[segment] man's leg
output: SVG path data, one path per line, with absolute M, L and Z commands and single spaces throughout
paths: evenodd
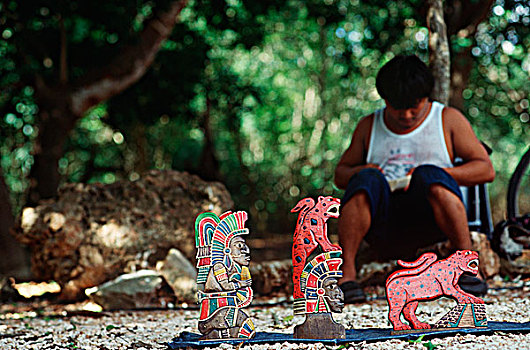
M 443 234 L 448 238 L 453 250 L 466 249 L 471 249 L 471 240 L 468 227 L 466 210 L 462 200 L 460 190 L 455 180 L 446 172 L 442 169 L 438 167 L 430 165 L 424 165 L 417 168 L 413 173 L 409 191 L 417 193 L 413 197 L 420 196 L 426 198 L 432 209 L 435 223 Z
M 429 202 L 432 208 L 436 223 L 440 229 L 449 239 L 451 250 L 472 249 L 472 244 L 468 226 L 466 210 L 464 205 L 457 195 L 452 192 L 441 184 L 434 184 L 430 186 L 428 197 Z
M 343 261 L 342 268 L 343 276 L 338 283 L 343 283 L 349 281 L 354 281 L 356 278 L 356 270 L 355 261 L 357 252 L 362 241 L 369 230 L 371 225 L 370 202 L 366 191 L 359 191 L 343 206 L 338 224 L 339 244 L 343 251 L 342 255 Z
M 342 255 L 343 261 L 342 269 L 343 275 L 338 284 L 356 280 L 356 271 L 355 260 L 360 244 L 372 227 L 372 223 L 380 217 L 387 215 L 388 200 L 390 189 L 382 173 L 376 169 L 364 169 L 352 178 L 349 183 L 344 196 L 341 202 L 341 212 L 338 223 L 339 239 L 339 243 L 343 251 Z
M 413 181 L 415 187 L 414 191 L 420 191 L 419 195 L 423 194 L 427 199 L 431 207 L 435 222 L 440 230 L 449 240 L 451 250 L 472 249 L 472 243 L 467 221 L 467 215 L 464 204 L 461 199 L 461 193 L 459 187 L 451 176 L 440 168 L 430 165 L 418 167 L 414 172 L 409 191 L 413 186 Z M 475 277 L 463 274 L 458 281 L 459 286 L 465 291 L 476 296 L 480 296 L 486 294 L 488 289 L 487 283 L 482 280 L 480 276 Z

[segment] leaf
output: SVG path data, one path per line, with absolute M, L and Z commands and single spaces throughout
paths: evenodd
M 112 325 L 107 325 L 106 328 L 107 332 L 108 331 L 119 327 Z
M 439 346 L 439 344 L 434 344 L 430 341 L 428 342 L 423 343 L 423 346 L 427 348 L 428 350 L 432 350 Z
M 293 315 L 287 315 L 289 316 L 285 316 L 283 319 L 283 322 L 288 323 L 292 321 L 294 317 Z
M 420 343 L 423 339 L 425 335 L 422 335 L 415 340 L 408 340 L 409 343 Z
M 341 344 L 338 348 L 337 346 L 337 350 L 347 349 L 352 345 L 349 343 L 345 343 L 347 344 Z

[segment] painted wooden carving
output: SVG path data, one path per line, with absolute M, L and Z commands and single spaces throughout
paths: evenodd
M 327 235 L 327 218 L 335 218 L 339 216 L 340 201 L 336 198 L 319 196 L 316 204 L 312 198 L 306 198 L 300 201 L 291 211 L 296 212 L 300 211 L 294 235 L 292 254 L 293 261 L 294 305 L 294 314 L 306 314 L 306 319 L 304 323 L 295 327 L 294 332 L 294 337 L 300 339 L 329 339 L 345 337 L 345 328 L 334 321 L 331 315 L 332 312 L 342 312 L 344 296 L 338 285 L 338 280 L 342 275 L 340 268 L 342 261 L 340 257 L 342 251 L 340 247 L 331 243 Z M 320 245 L 323 251 L 306 264 L 308 256 Z
M 398 264 L 406 269 L 399 270 L 391 274 L 386 281 L 386 292 L 389 305 L 389 319 L 395 331 L 409 331 L 413 329 L 459 328 L 480 327 L 487 327 L 486 315 L 483 300 L 463 291 L 457 283 L 461 275 L 465 272 L 477 275 L 479 266 L 478 253 L 470 250 L 462 250 L 456 252 L 446 259 L 437 261 L 436 253 L 426 253 L 414 262 L 404 262 L 399 259 Z M 443 296 L 450 297 L 456 300 L 458 304 L 439 321 L 432 326 L 417 319 L 415 312 L 419 301 L 433 300 Z M 400 319 L 401 313 L 410 325 L 403 323 Z
M 229 211 L 219 217 L 215 214 L 210 212 L 203 213 L 198 216 L 195 224 L 198 274 L 197 279 L 198 291 L 198 300 L 200 307 L 199 330 L 202 335 L 201 339 L 225 339 L 252 338 L 255 334 L 253 322 L 242 309 L 251 303 L 253 296 L 251 285 L 252 280 L 249 271 L 250 251 L 242 235 L 250 233 L 246 227 L 247 213 L 243 211 L 233 213 Z
M 331 243 L 328 238 L 327 233 L 327 225 L 326 223 L 329 218 L 337 218 L 339 214 L 340 200 L 329 196 L 319 196 L 316 204 L 312 198 L 301 199 L 291 212 L 300 212 L 293 238 L 292 258 L 293 264 L 293 275 L 294 291 L 293 296 L 295 301 L 304 298 L 300 288 L 300 277 L 308 256 L 309 256 L 319 244 L 324 252 L 335 251 L 343 251 L 340 247 Z

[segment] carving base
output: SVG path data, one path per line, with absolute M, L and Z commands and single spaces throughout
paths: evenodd
M 430 329 L 418 329 L 391 331 L 391 335 L 407 334 L 431 332 L 453 330 L 468 328 L 488 328 L 485 305 L 483 304 L 457 304 L 438 321 L 432 325 Z
M 293 338 L 298 339 L 345 339 L 345 327 L 342 325 L 335 322 L 332 317 L 331 313 L 315 313 L 311 314 L 306 314 L 306 318 L 303 324 L 295 326 L 294 331 Z

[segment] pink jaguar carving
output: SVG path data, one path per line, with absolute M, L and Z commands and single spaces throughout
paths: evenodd
M 395 330 L 410 330 L 411 326 L 403 323 L 400 319 L 401 312 L 414 329 L 428 329 L 432 327 L 428 324 L 420 321 L 416 318 L 415 312 L 419 301 L 435 299 L 442 296 L 447 296 L 453 298 L 460 304 L 484 304 L 483 300 L 463 291 L 457 283 L 462 273 L 468 272 L 474 275 L 478 273 L 479 260 L 477 251 L 463 250 L 456 252 L 446 259 L 437 261 L 436 253 L 425 253 L 417 261 L 409 263 L 399 260 L 397 264 L 408 269 L 393 272 L 386 281 L 386 292 L 389 305 L 389 319 L 393 325 Z

